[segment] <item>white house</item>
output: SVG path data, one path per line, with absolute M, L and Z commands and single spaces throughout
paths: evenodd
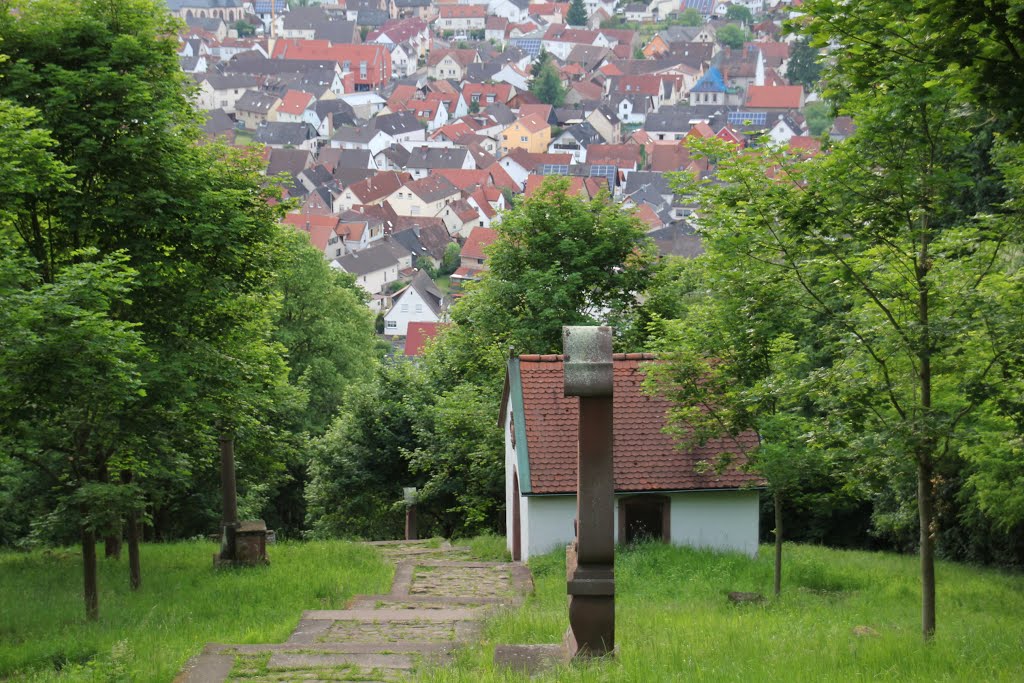
M 388 283 L 398 279 L 400 270 L 411 267 L 411 254 L 398 243 L 384 239 L 358 252 L 346 254 L 332 261 L 331 266 L 355 275 L 356 284 L 373 296 L 368 306 L 377 313 L 382 310 L 384 300 L 382 289 Z
M 756 555 L 758 546 L 759 494 L 760 478 L 741 469 L 745 453 L 758 445 L 758 436 L 750 431 L 733 438 L 710 439 L 705 445 L 687 450 L 679 449 L 671 436 L 663 433 L 666 399 L 644 395 L 640 387 L 644 376 L 640 365 L 655 359 L 649 354 L 614 354 L 614 473 L 616 542 L 626 543 L 646 535 L 676 544 Z M 576 509 L 576 482 L 578 399 L 563 396 L 563 364 L 561 355 L 525 355 L 509 360 L 501 407 L 501 419 L 505 433 L 505 451 L 507 546 L 516 561 L 561 548 L 573 540 Z M 728 466 L 715 467 L 730 456 Z
M 406 336 L 409 322 L 430 322 L 435 323 L 441 321 L 444 311 L 444 297 L 424 270 L 420 270 L 407 287 L 392 296 L 393 306 L 384 316 L 384 334 L 396 336 Z

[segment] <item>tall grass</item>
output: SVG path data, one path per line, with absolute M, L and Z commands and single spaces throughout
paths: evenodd
M 204 542 L 142 545 L 143 587 L 137 592 L 129 591 L 127 560 L 100 560 L 100 618 L 97 623 L 84 622 L 80 556 L 76 550 L 47 551 L 24 554 L 0 553 L 0 679 L 39 681 L 170 681 L 190 656 L 198 653 L 207 642 L 240 643 L 280 642 L 287 639 L 304 609 L 341 609 L 353 594 L 388 592 L 394 570 L 369 548 L 344 542 L 280 543 L 270 547 L 271 566 L 261 568 L 214 570 L 211 561 L 217 546 Z
M 948 563 L 938 564 L 938 632 L 932 645 L 921 642 L 917 558 L 878 553 L 848 552 L 808 546 L 785 546 L 783 596 L 759 605 L 732 605 L 727 599 L 728 591 L 754 591 L 770 595 L 772 569 L 770 548 L 763 548 L 758 559 L 651 544 L 619 551 L 616 558 L 616 639 L 619 650 L 616 658 L 555 669 L 535 678 L 544 681 L 843 681 L 1024 681 L 1024 576 Z M 523 681 L 523 675 L 495 669 L 491 661 L 495 643 L 559 643 L 567 626 L 564 557 L 557 553 L 531 560 L 537 592 L 521 609 L 503 613 L 491 621 L 479 646 L 463 650 L 452 667 L 424 674 L 423 681 Z

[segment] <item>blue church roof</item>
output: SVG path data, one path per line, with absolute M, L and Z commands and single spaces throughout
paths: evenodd
M 690 92 L 726 92 L 726 88 L 722 74 L 717 67 L 711 67 L 697 83 Z

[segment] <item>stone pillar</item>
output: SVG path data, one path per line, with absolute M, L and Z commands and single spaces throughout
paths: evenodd
M 221 550 L 218 558 L 220 562 L 233 562 L 236 558 L 236 534 L 238 527 L 237 498 L 234 455 L 234 441 L 232 436 L 222 434 L 219 438 L 221 468 L 222 514 Z
M 403 492 L 406 511 L 405 526 L 405 540 L 418 540 L 416 517 L 416 493 L 417 491 L 415 487 L 404 487 Z
M 564 369 L 564 395 L 580 397 L 578 436 L 576 540 L 567 548 L 567 588 L 569 607 L 569 627 L 564 641 L 571 657 L 600 656 L 614 651 L 614 528 L 612 331 L 610 327 L 563 327 Z

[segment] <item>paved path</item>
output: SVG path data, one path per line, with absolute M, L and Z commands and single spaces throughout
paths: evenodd
M 306 610 L 287 643 L 258 645 L 211 644 L 189 662 L 174 683 L 219 683 L 223 681 L 269 682 L 292 681 L 391 681 L 404 679 L 423 667 L 444 664 L 458 645 L 473 637 L 490 608 L 519 605 L 532 588 L 530 570 L 518 563 L 481 562 L 472 560 L 468 548 L 454 547 L 447 543 L 431 548 L 429 542 L 374 542 L 370 543 L 397 565 L 391 591 L 386 595 L 355 596 L 344 610 Z

